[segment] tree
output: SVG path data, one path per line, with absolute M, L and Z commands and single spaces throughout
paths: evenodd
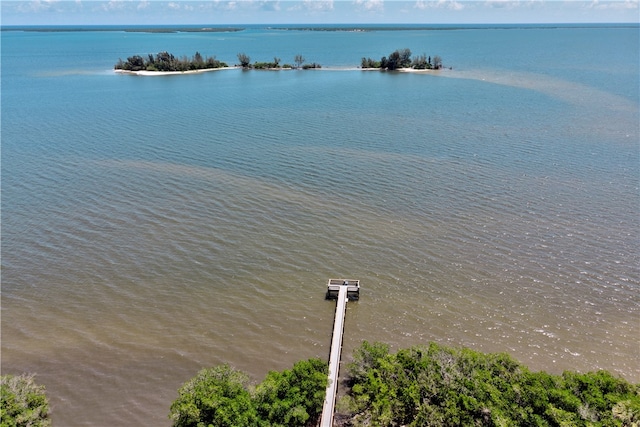
M 171 71 L 176 70 L 176 63 L 174 55 L 166 51 L 162 51 L 156 55 L 155 66 L 158 71 Z
M 42 427 L 47 427 L 51 425 L 51 421 L 48 417 L 49 403 L 45 393 L 45 387 L 35 383 L 33 375 L 21 375 L 17 376 L 9 375 L 5 375 L 0 378 L 0 426 L 5 427 L 21 426 Z
M 376 61 L 369 57 L 363 57 L 361 60 L 361 68 L 365 69 L 368 68 L 380 68 L 380 61 Z
M 399 67 L 400 55 L 398 51 L 396 50 L 389 55 L 386 68 L 389 70 L 394 70 L 398 68 Z
M 411 66 L 411 50 L 407 48 L 403 49 L 396 50 L 390 54 L 386 61 L 384 57 L 381 61 L 381 67 L 390 70 L 394 70 L 400 68 L 406 68 Z M 382 64 L 386 65 L 383 67 Z
M 399 59 L 398 60 L 398 67 L 401 68 L 406 68 L 410 67 L 412 61 L 411 58 L 411 50 L 407 48 L 403 48 L 405 49 L 400 49 L 398 52 Z
M 249 68 L 251 60 L 249 56 L 244 53 L 238 53 L 237 56 L 241 66 L 244 68 Z
M 134 71 L 138 71 L 142 70 L 146 68 L 144 61 L 144 60 L 140 55 L 135 55 L 126 59 L 129 66 L 129 70 Z
M 191 69 L 199 69 L 204 68 L 205 64 L 204 58 L 202 56 L 197 50 L 192 60 L 190 66 Z
M 328 369 L 327 364 L 319 359 L 310 359 L 295 363 L 292 369 L 281 372 L 271 371 L 262 383 L 256 387 L 255 395 L 256 409 L 261 420 L 267 421 L 269 426 L 293 427 L 298 426 L 303 427 L 310 424 L 314 425 L 321 413 L 328 381 Z
M 423 55 L 416 56 L 413 60 L 411 66 L 415 69 L 426 69 L 430 68 L 430 65 L 427 60 L 426 55 L 422 54 Z
M 328 379 L 328 365 L 319 359 L 310 359 L 295 363 L 291 370 L 269 372 L 263 382 L 254 387 L 249 387 L 247 375 L 226 365 L 202 370 L 180 388 L 178 399 L 171 404 L 170 415 L 174 427 L 189 427 L 212 426 L 219 427 L 234 426 L 303 427 L 315 424 L 322 410 Z
M 216 367 L 202 370 L 192 379 L 186 382 L 178 391 L 179 397 L 171 406 L 170 415 L 174 427 L 195 427 L 212 425 L 218 427 L 251 427 L 256 425 L 257 419 L 250 394 L 246 387 L 248 383 L 248 376 L 243 373 L 232 368 L 228 365 L 221 365 Z
M 437 55 L 433 57 L 433 68 L 436 69 L 441 69 L 442 67 L 442 58 L 439 56 Z
M 305 62 L 305 58 L 301 55 L 299 54 L 294 56 L 294 63 L 296 64 L 296 68 L 300 68 L 303 63 Z
M 403 349 L 394 354 L 389 353 L 386 345 L 365 343 L 354 354 L 354 362 L 349 365 L 349 393 L 338 406 L 352 415 L 352 425 L 449 426 L 453 425 L 486 426 L 506 425 L 513 426 L 586 426 L 594 427 L 617 426 L 632 427 L 640 421 L 640 385 L 633 385 L 604 371 L 583 374 L 567 372 L 561 375 L 552 375 L 545 372 L 532 372 L 505 353 L 486 354 L 463 348 L 457 349 L 433 344 Z

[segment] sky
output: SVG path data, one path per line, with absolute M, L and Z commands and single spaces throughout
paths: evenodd
M 589 0 L 585 1 L 573 0 L 187 0 L 33 0 L 7 1 L 1 0 L 0 5 L 0 22 L 1 26 L 18 25 L 230 25 L 255 24 L 350 24 L 373 23 L 458 24 L 554 23 L 640 23 L 639 0 Z

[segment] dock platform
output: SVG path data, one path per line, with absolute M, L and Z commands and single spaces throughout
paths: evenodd
M 348 300 L 359 300 L 359 295 L 360 285 L 359 280 L 343 279 L 329 279 L 327 286 L 326 299 L 337 299 L 336 306 L 329 361 L 329 381 L 325 397 L 321 419 L 321 427 L 332 427 L 335 409 L 335 405 L 338 382 L 338 377 L 340 364 L 346 307 Z

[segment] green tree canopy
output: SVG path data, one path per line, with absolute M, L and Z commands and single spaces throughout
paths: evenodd
M 326 363 L 318 359 L 309 359 L 311 360 L 297 362 L 292 369 L 281 372 L 271 371 L 262 383 L 257 386 L 255 392 L 255 400 L 258 413 L 261 419 L 267 421 L 269 425 L 274 427 L 305 426 L 310 421 L 315 422 L 321 413 L 328 381 L 328 368 Z
M 365 343 L 355 352 L 354 362 L 349 365 L 350 393 L 341 404 L 351 414 L 354 425 L 415 426 L 586 426 L 594 427 L 617 426 L 637 426 L 640 421 L 640 385 L 633 385 L 604 371 L 582 374 L 567 372 L 559 376 L 541 372 L 533 373 L 506 354 L 484 354 L 468 349 L 456 349 L 433 344 L 400 350 L 394 354 L 389 353 L 386 345 Z
M 201 370 L 196 376 L 184 384 L 178 391 L 179 397 L 171 406 L 170 417 L 174 423 L 174 427 L 198 427 L 203 426 L 232 427 L 256 426 L 257 418 L 250 394 L 247 388 L 249 376 L 227 365 L 221 365 L 216 367 Z
M 46 427 L 51 425 L 51 421 L 48 417 L 49 405 L 44 386 L 36 384 L 33 375 L 21 375 L 17 376 L 9 375 L 5 375 L 0 378 L 0 427 L 20 427 L 24 426 L 39 427 Z
M 291 370 L 269 372 L 263 382 L 250 388 L 247 375 L 226 365 L 202 370 L 180 388 L 178 399 L 171 404 L 170 415 L 174 427 L 199 427 L 203 426 L 226 427 L 254 427 L 258 426 L 271 427 L 302 427 L 314 425 L 321 413 L 328 379 L 328 368 L 326 363 L 318 359 L 297 362 Z

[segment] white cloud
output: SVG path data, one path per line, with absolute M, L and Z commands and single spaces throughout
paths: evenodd
M 149 8 L 150 4 L 151 3 L 147 0 L 141 0 L 138 4 L 136 8 L 138 9 L 136 10 L 144 10 Z
M 597 9 L 602 10 L 606 9 L 613 10 L 630 10 L 639 9 L 639 0 L 608 1 L 602 2 L 598 0 L 594 0 L 589 4 L 588 8 L 593 9 Z
M 120 0 L 110 0 L 110 1 L 103 3 L 100 4 L 102 10 L 109 12 L 111 11 L 120 10 L 124 9 L 126 5 L 124 1 Z
M 179 10 L 181 8 L 180 4 L 179 4 L 175 2 L 169 2 L 167 6 L 169 9 L 174 10 Z
M 246 0 L 248 1 L 243 1 L 238 4 L 242 7 L 244 6 L 249 9 L 255 9 L 265 11 L 280 11 L 281 8 L 279 0 L 274 1 L 270 0 L 262 1 Z
M 238 2 L 234 1 L 220 0 L 216 0 L 214 1 L 202 2 L 198 2 L 200 6 L 199 5 L 199 9 L 206 11 L 214 9 L 220 11 L 233 11 L 238 9 Z
M 56 0 L 35 0 L 29 2 L 19 3 L 19 9 L 24 12 L 35 12 L 46 11 L 54 9 L 59 2 Z
M 417 0 L 414 6 L 417 9 L 425 10 L 426 9 L 440 9 L 455 10 L 455 11 L 464 9 L 465 5 L 455 0 Z
M 334 9 L 334 0 L 303 0 L 303 7 L 308 10 L 315 11 L 330 11 Z
M 369 11 L 382 11 L 384 8 L 384 0 L 355 0 L 354 3 L 358 9 Z
M 519 7 L 522 3 L 518 0 L 488 0 L 486 1 L 485 1 L 484 5 L 491 8 L 498 8 L 513 9 Z

